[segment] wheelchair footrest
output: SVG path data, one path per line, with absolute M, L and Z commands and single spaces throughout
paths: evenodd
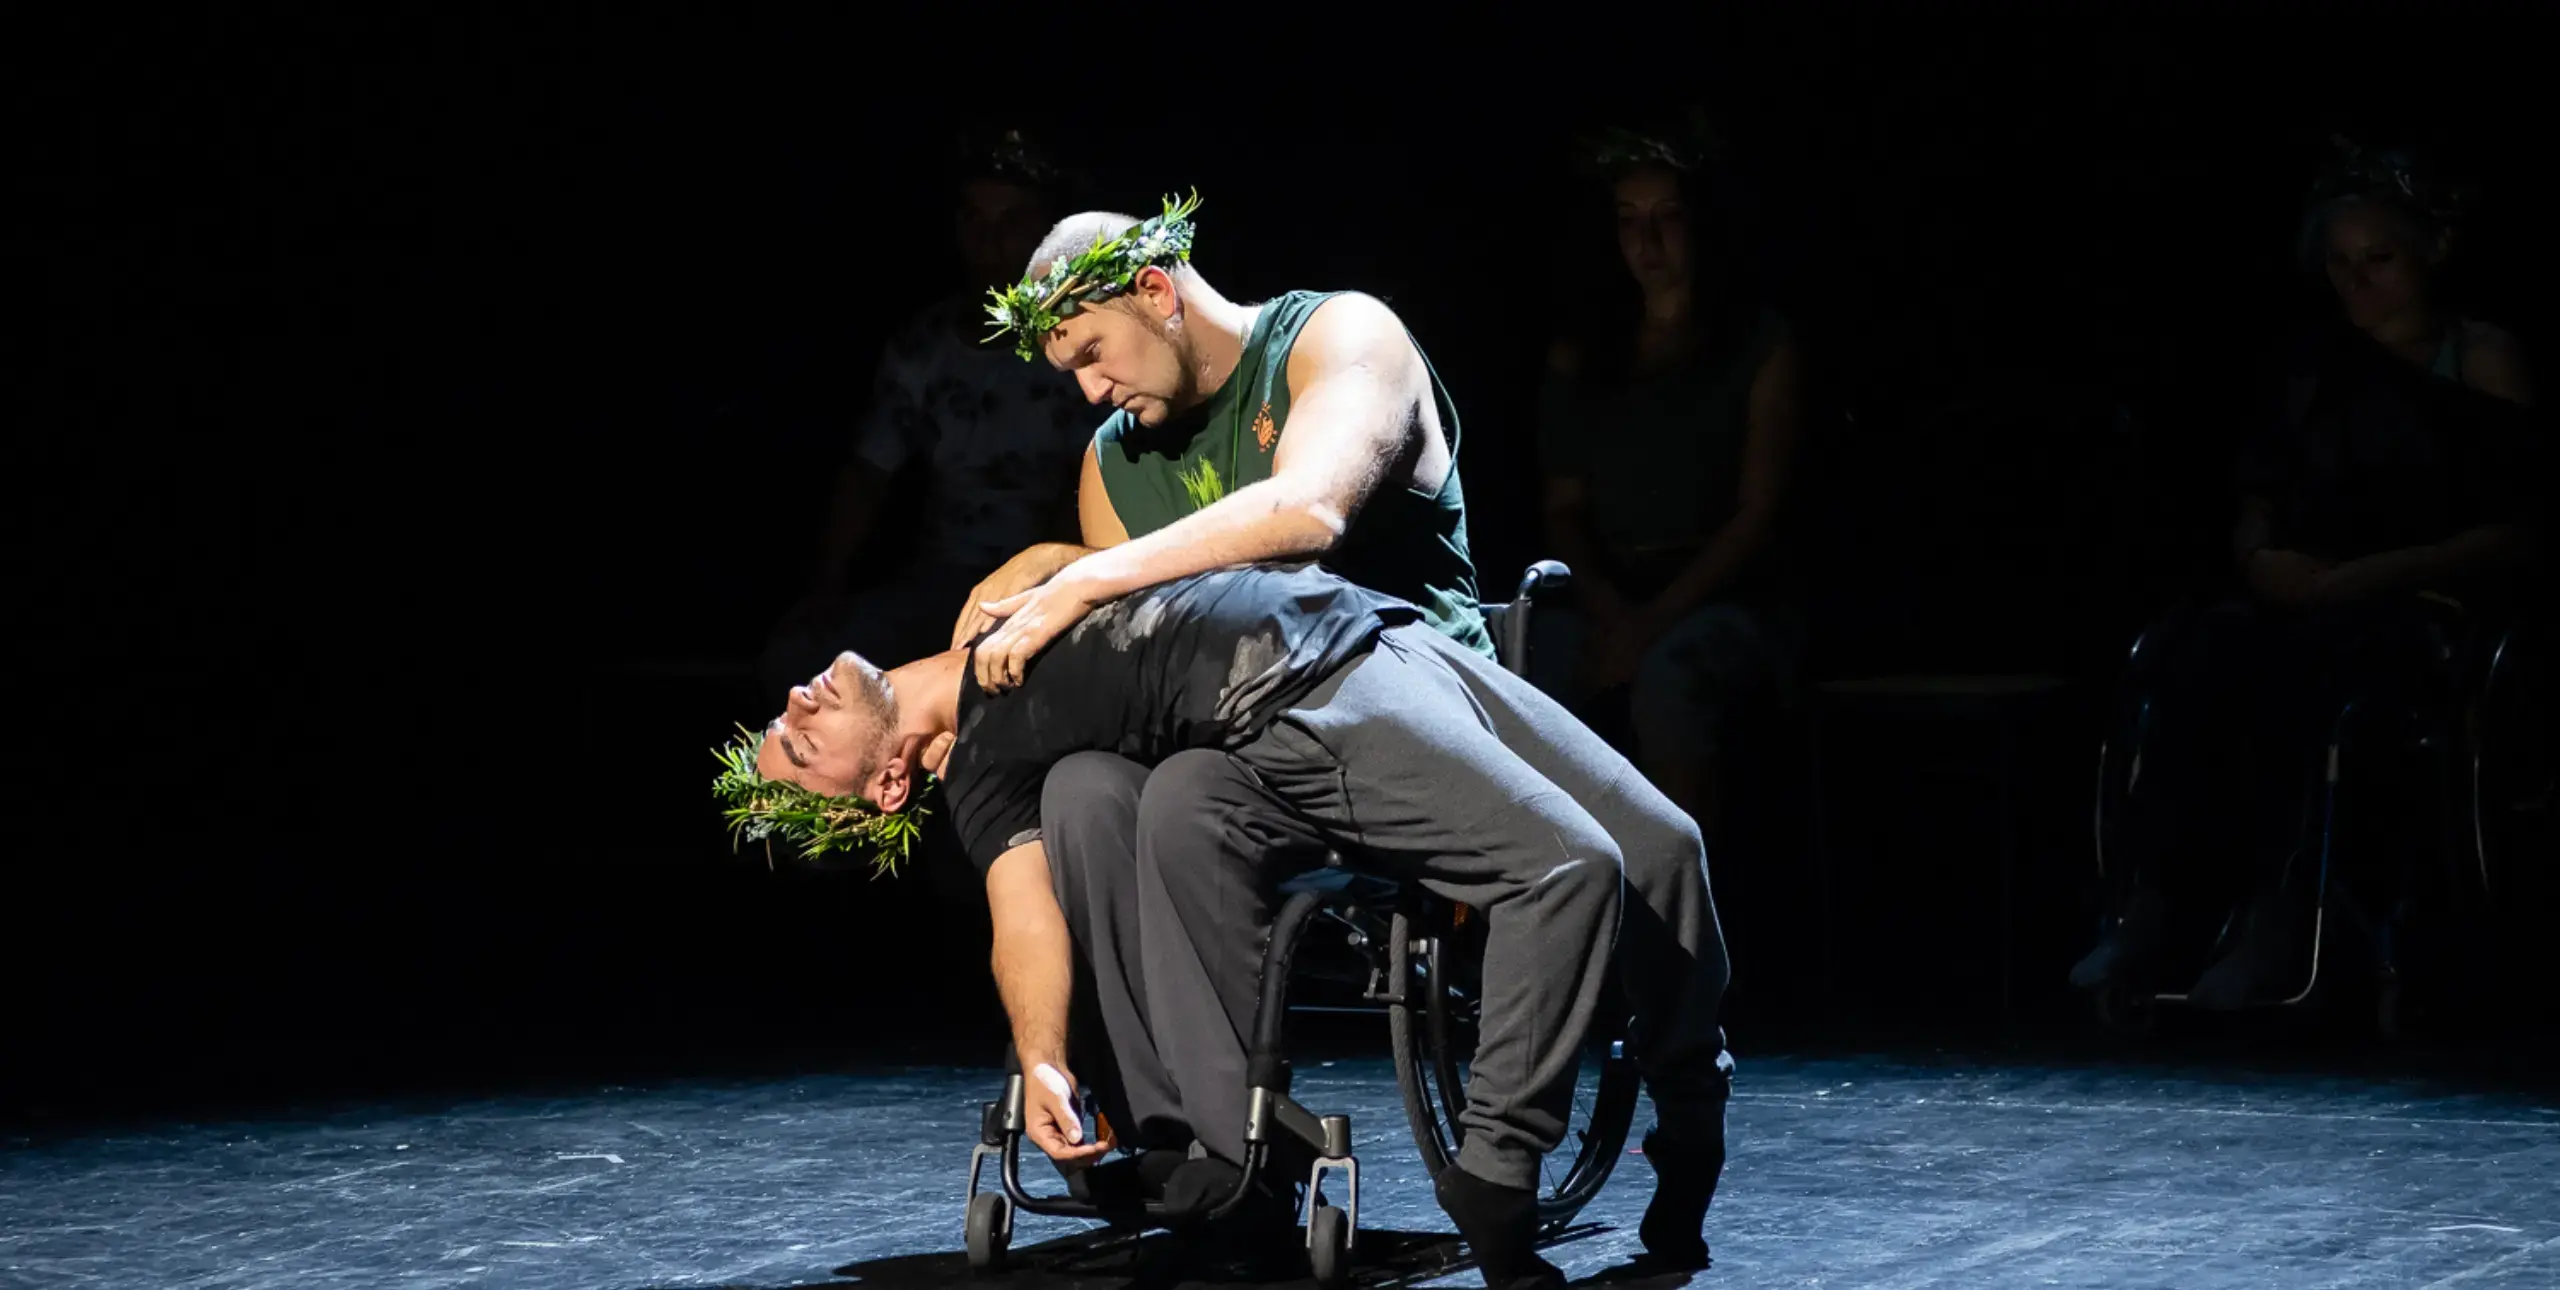
M 1308 1178 L 1308 1197 L 1303 1213 L 1312 1241 L 1314 1217 L 1327 1173 L 1342 1174 L 1345 1192 L 1346 1247 L 1356 1240 L 1358 1217 L 1358 1163 L 1351 1151 L 1349 1118 L 1341 1115 L 1316 1116 L 1294 1102 L 1285 1092 L 1262 1085 L 1253 1090 L 1247 1134 L 1247 1161 L 1233 1192 L 1204 1216 L 1211 1220 L 1222 1218 L 1241 1204 L 1270 1162 L 1275 1130 L 1301 1141 L 1316 1154 Z M 973 1201 L 987 1185 L 982 1181 L 985 1167 L 992 1158 L 997 1176 L 995 1187 L 1015 1209 L 1044 1216 L 1107 1221 L 1137 1221 L 1148 1227 L 1170 1227 L 1173 1214 L 1161 1201 L 1143 1201 L 1131 1206 L 1106 1207 L 1076 1195 L 1033 1195 L 1023 1185 L 1020 1175 L 1023 1136 L 1018 1109 L 1019 1076 L 1010 1081 L 1005 1103 L 989 1103 L 981 1115 L 986 1139 L 972 1145 L 967 1194 Z

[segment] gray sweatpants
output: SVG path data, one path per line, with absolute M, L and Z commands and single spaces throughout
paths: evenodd
M 1181 752 L 1152 768 L 1108 752 L 1076 753 L 1054 766 L 1043 784 L 1042 831 L 1054 885 L 1074 942 L 1076 962 L 1070 1060 L 1128 1146 L 1182 1148 L 1197 1140 L 1210 1154 L 1241 1164 L 1248 1103 L 1246 1056 L 1258 995 L 1262 948 L 1276 883 L 1319 864 L 1328 845 L 1314 827 L 1271 796 L 1247 768 L 1223 752 Z
M 1668 1135 L 1721 1142 L 1730 1065 L 1717 1019 L 1728 970 L 1696 828 L 1619 755 L 1534 687 L 1420 625 L 1393 630 L 1236 753 L 1185 752 L 1144 775 L 1119 758 L 1072 758 L 1051 776 L 1042 825 L 1069 918 L 1094 978 L 1078 982 L 1113 1050 L 1105 1106 L 1123 1105 L 1142 1145 L 1191 1129 L 1213 1155 L 1241 1158 L 1247 1044 L 1272 887 L 1330 842 L 1358 867 L 1424 885 L 1485 912 L 1487 943 L 1479 1037 L 1467 1097 L 1460 1165 L 1491 1182 L 1534 1188 L 1540 1160 L 1565 1133 L 1579 1041 L 1588 1027 L 1613 945 L 1636 1016 L 1633 1046 Z M 1115 787 L 1130 806 L 1118 813 L 1073 790 Z

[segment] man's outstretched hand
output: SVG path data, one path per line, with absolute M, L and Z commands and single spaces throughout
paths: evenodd
M 1081 1117 L 1073 1101 L 1074 1077 L 1052 1063 L 1040 1062 L 1026 1068 L 1024 1083 L 1025 1109 L 1025 1134 L 1046 1154 L 1062 1166 L 1080 1165 L 1102 1157 L 1115 1145 L 1113 1138 L 1106 1132 L 1090 1142 L 1084 1141 Z
M 973 660 L 978 683 L 987 694 L 1001 693 L 1020 684 L 1032 660 L 1061 634 L 1070 629 L 1104 600 L 1069 569 L 1047 583 L 983 605 L 984 612 L 1000 623 L 976 648 Z
M 974 586 L 955 623 L 950 647 L 959 648 L 996 624 L 995 618 L 984 611 L 986 604 L 1011 598 L 1053 577 L 1088 552 L 1084 547 L 1066 543 L 1040 543 L 1018 554 Z

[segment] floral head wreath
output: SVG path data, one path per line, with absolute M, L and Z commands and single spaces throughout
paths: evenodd
M 1040 340 L 1087 304 L 1112 298 L 1127 290 L 1139 269 L 1188 261 L 1196 229 L 1189 217 L 1200 203 L 1196 192 L 1185 201 L 1165 197 L 1163 213 L 1070 257 L 1061 257 L 1039 278 L 1027 277 L 1009 290 L 991 290 L 987 311 L 996 329 L 987 339 L 1012 332 L 1018 354 L 1026 360 L 1037 358 Z
M 755 770 L 765 733 L 740 727 L 736 738 L 713 754 L 723 768 L 712 788 L 731 827 L 733 848 L 745 841 L 765 842 L 769 860 L 772 839 L 779 837 L 796 848 L 803 859 L 820 860 L 833 853 L 868 854 L 876 877 L 894 876 L 912 851 L 927 813 L 919 804 L 936 781 L 925 777 L 907 806 L 895 812 L 882 812 L 876 805 L 857 797 L 828 797 L 783 781 L 767 779 Z
M 955 162 L 959 172 L 1011 180 L 1037 188 L 1058 187 L 1070 178 L 1063 166 L 1016 127 L 987 134 L 964 135 L 955 147 Z
M 1575 150 L 1581 168 L 1592 175 L 1610 176 L 1639 164 L 1662 164 L 1681 171 L 1693 171 L 1721 158 L 1725 150 L 1722 138 L 1703 108 L 1693 108 L 1677 120 L 1664 123 L 1662 128 L 1642 130 L 1615 125 L 1578 137 Z
M 2422 159 L 2403 149 L 2369 148 L 2344 135 L 2332 135 L 2332 160 L 2311 186 L 2310 201 L 2315 206 L 2346 198 L 2377 198 L 2398 203 L 2434 221 L 2439 228 L 2449 229 L 2459 222 L 2471 202 L 2471 192 L 2437 174 Z

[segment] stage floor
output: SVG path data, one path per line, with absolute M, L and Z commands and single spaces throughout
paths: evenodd
M 960 1284 L 964 1163 L 991 1073 L 922 1067 L 792 1079 L 581 1088 L 571 1095 L 331 1106 L 294 1117 L 204 1121 L 0 1141 L 0 1285 L 39 1287 L 557 1287 L 563 1290 Z M 1737 1286 L 2392 1287 L 2545 1288 L 2560 1285 L 2560 1108 L 2521 1097 L 2460 1093 L 2404 1081 L 1930 1061 L 1745 1057 L 1732 1114 L 1733 1156 L 1709 1231 L 1717 1265 L 1694 1282 Z M 1297 1093 L 1311 1108 L 1351 1112 L 1362 1153 L 1367 1284 L 1470 1286 L 1420 1172 L 1384 1060 L 1302 1064 Z M 1082 1224 L 1020 1217 L 1011 1287 L 1123 1284 L 1166 1249 L 1093 1244 Z M 1551 1257 L 1579 1280 L 1604 1276 L 1630 1255 L 1650 1173 L 1634 1155 Z M 1044 1163 L 1025 1173 L 1045 1190 L 1056 1180 Z M 1182 1279 L 1153 1269 L 1140 1282 L 1159 1288 Z

